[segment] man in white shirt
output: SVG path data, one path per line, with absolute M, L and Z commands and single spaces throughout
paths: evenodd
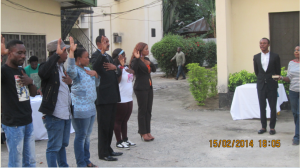
M 267 131 L 266 126 L 267 128 L 266 107 L 266 99 L 268 99 L 269 105 L 271 110 L 270 131 L 270 135 L 274 135 L 276 133 L 275 129 L 276 119 L 277 111 L 276 113 L 277 95 L 278 81 L 273 79 L 272 75 L 281 75 L 281 69 L 280 58 L 278 54 L 273 53 L 269 51 L 270 41 L 266 38 L 262 38 L 260 41 L 260 45 L 261 53 L 256 54 L 253 59 L 254 65 L 254 70 L 257 77 L 257 90 L 260 108 L 260 113 L 262 128 L 258 132 L 259 135 Z

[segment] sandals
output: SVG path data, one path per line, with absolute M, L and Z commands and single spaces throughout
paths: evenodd
M 91 162 L 91 163 L 87 165 L 87 167 L 99 167 L 95 165 Z M 89 165 L 90 165 L 91 166 L 89 166 Z

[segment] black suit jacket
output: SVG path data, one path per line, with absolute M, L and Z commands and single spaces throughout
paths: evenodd
M 60 83 L 58 68 L 57 63 L 60 58 L 60 56 L 55 53 L 45 62 L 41 63 L 39 67 L 38 74 L 41 79 L 41 86 L 43 95 L 43 99 L 40 108 L 38 110 L 44 114 L 48 114 L 52 115 L 54 111 L 56 106 Z M 71 102 L 71 112 L 73 115 L 73 107 Z M 69 90 L 71 93 L 71 85 L 69 85 Z
M 117 73 L 114 71 L 106 71 L 106 70 L 103 66 L 104 63 L 107 62 L 113 63 L 113 59 L 107 53 L 107 56 L 103 55 L 102 54 L 98 49 L 97 51 L 92 54 L 91 62 L 93 66 L 93 70 L 95 70 L 101 78 L 100 79 L 100 85 L 97 89 L 97 96 L 96 105 L 116 103 L 121 101 L 119 89 L 119 84 L 117 78 L 121 75 L 121 71 L 117 66 Z
M 134 85 L 134 89 L 137 90 L 146 90 L 150 89 L 150 85 L 149 80 L 150 79 L 152 84 L 153 84 L 152 81 L 151 76 L 146 65 L 145 64 L 140 58 L 133 58 L 132 62 L 131 63 L 131 69 L 133 69 L 135 73 L 136 79 Z M 152 72 L 156 72 L 156 68 L 154 64 L 148 59 L 150 58 L 145 57 L 145 61 L 146 60 L 150 61 L 150 67 Z
M 257 77 L 257 89 L 260 90 L 261 90 L 266 83 L 267 83 L 268 88 L 271 90 L 277 89 L 278 87 L 278 81 L 275 81 L 272 77 L 272 75 L 281 75 L 281 68 L 280 59 L 279 55 L 274 53 L 270 52 L 270 57 L 268 67 L 266 71 L 266 73 L 264 70 L 262 66 L 261 59 L 261 53 L 256 54 L 253 59 L 254 65 L 254 70 Z

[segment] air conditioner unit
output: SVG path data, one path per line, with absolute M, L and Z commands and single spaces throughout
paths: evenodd
M 114 36 L 114 43 L 121 43 L 122 41 L 122 37 L 120 36 Z

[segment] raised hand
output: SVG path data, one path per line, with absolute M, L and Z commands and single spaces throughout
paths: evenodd
M 6 49 L 5 43 L 5 39 L 1 34 L 1 55 L 5 55 L 8 54 L 8 49 Z
M 63 78 L 62 81 L 68 85 L 72 84 L 72 79 L 68 76 L 66 72 L 63 73 L 66 75 L 61 77 Z
M 62 50 L 61 47 L 61 41 L 62 41 L 60 37 L 58 40 L 58 41 L 56 53 L 59 55 L 63 54 L 66 49 L 66 48 L 65 46 Z
M 134 48 L 134 52 L 133 53 L 136 58 L 140 58 L 140 52 L 135 49 Z
M 98 75 L 96 71 L 92 70 L 86 70 L 85 68 L 85 72 L 89 75 L 92 76 L 96 76 L 94 77 L 98 78 Z
M 117 69 L 115 65 L 111 63 L 104 63 L 103 65 L 106 70 L 106 71 L 115 70 Z
M 77 44 L 74 44 L 74 40 L 73 37 L 69 37 L 70 45 L 70 51 L 75 51 L 77 47 Z
M 122 67 L 123 65 L 124 67 L 125 61 L 124 63 L 125 60 L 123 56 L 121 55 L 119 55 L 118 59 Z
M 73 37 L 69 37 L 70 43 L 70 49 L 69 58 L 74 58 L 74 51 L 76 50 L 77 46 L 77 44 L 74 44 L 74 41 Z
M 28 76 L 26 73 L 25 74 L 23 70 L 21 71 L 22 75 L 21 77 L 20 75 L 20 82 L 22 86 L 27 86 L 31 84 L 33 84 L 33 80 L 29 77 Z

